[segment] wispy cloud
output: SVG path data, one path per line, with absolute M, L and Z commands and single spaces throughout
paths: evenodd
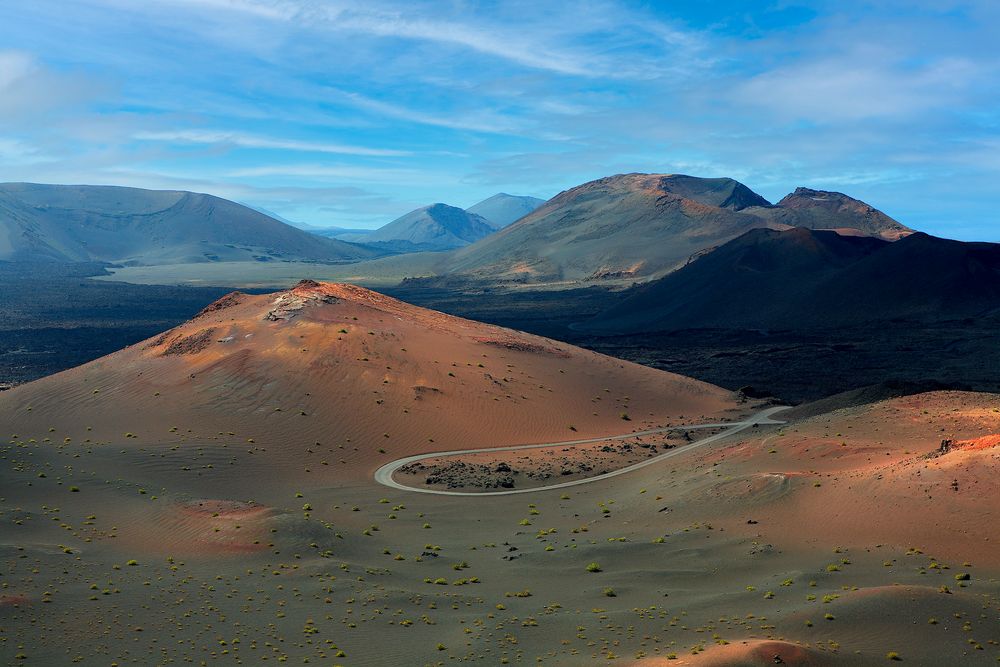
M 138 140 L 145 141 L 231 146 L 244 148 L 265 149 L 364 156 L 387 157 L 395 157 L 413 155 L 408 151 L 376 148 L 319 142 L 271 138 L 218 130 L 181 130 L 177 131 L 150 131 L 136 133 L 133 137 Z
M 396 37 L 455 45 L 525 66 L 558 73 L 579 76 L 592 76 L 613 75 L 602 59 L 593 57 L 585 51 L 558 48 L 540 41 L 530 39 L 523 31 L 513 31 L 507 28 L 484 28 L 460 22 L 408 18 L 400 12 L 342 11 L 328 12 L 327 19 L 331 28 L 339 30 L 350 30 L 385 37 Z
M 55 161 L 54 157 L 44 155 L 38 148 L 20 140 L 0 137 L 0 160 L 21 165 Z
M 235 178 L 295 178 L 317 180 L 332 180 L 359 182 L 373 182 L 403 185 L 422 184 L 429 185 L 438 181 L 442 177 L 423 170 L 391 168 L 374 168 L 350 165 L 303 164 L 278 164 L 237 169 L 226 172 L 227 176 Z
M 421 42 L 457 48 L 528 68 L 575 77 L 648 78 L 656 73 L 691 64 L 686 57 L 696 52 L 707 58 L 707 43 L 693 31 L 686 31 L 649 13 L 636 14 L 636 9 L 614 3 L 568 4 L 509 3 L 511 17 L 489 18 L 482 12 L 470 19 L 455 16 L 455 9 L 466 9 L 460 4 L 450 8 L 438 2 L 363 2 L 355 0 L 332 0 L 322 3 L 311 0 L 150 0 L 145 8 L 171 7 L 190 11 L 237 14 L 284 24 L 308 30 Z M 646 57 L 635 52 L 625 54 L 601 45 L 609 36 L 655 47 L 658 52 Z M 90 0 L 95 3 L 122 7 L 127 6 L 126 0 Z M 657 58 L 670 52 L 672 59 Z
M 864 47 L 837 57 L 824 56 L 820 59 L 780 66 L 753 77 L 735 88 L 735 99 L 740 103 L 767 109 L 780 117 L 805 119 L 816 122 L 835 121 L 858 121 L 870 118 L 914 115 L 931 109 L 958 108 L 971 87 L 986 78 L 984 69 L 969 59 L 952 57 L 927 63 L 911 64 L 880 47 Z
M 512 119 L 487 111 L 477 114 L 458 115 L 447 113 L 421 111 L 394 104 L 373 99 L 357 92 L 331 89 L 327 91 L 336 99 L 356 107 L 382 116 L 407 122 L 459 130 L 501 134 L 517 132 L 516 125 Z

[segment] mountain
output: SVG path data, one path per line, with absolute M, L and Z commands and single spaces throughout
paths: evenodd
M 0 260 L 100 261 L 137 265 L 256 260 L 263 261 L 284 260 L 334 262 L 363 259 L 374 255 L 374 251 L 336 240 L 320 238 L 242 205 L 210 195 L 179 191 L 161 191 L 109 186 L 51 185 L 0 183 Z
M 749 206 L 767 206 L 769 202 L 732 179 L 705 179 L 676 175 L 625 174 L 596 180 L 561 193 L 533 212 L 489 238 L 456 252 L 448 265 L 450 271 L 485 278 L 501 278 L 533 282 L 646 277 L 664 273 L 683 265 L 692 254 L 726 241 L 755 226 L 768 225 L 766 220 L 739 212 Z
M 443 203 L 437 203 L 414 210 L 376 230 L 362 235 L 338 235 L 343 239 L 357 240 L 371 246 L 397 252 L 438 251 L 448 250 L 468 245 L 495 232 L 497 227 L 483 217 Z
M 776 206 L 731 178 L 700 178 L 682 175 L 624 174 L 596 180 L 565 191 L 498 233 L 457 252 L 446 262 L 446 271 L 485 280 L 496 279 L 519 282 L 540 283 L 651 279 L 682 267 L 694 257 L 756 228 L 786 229 L 795 226 L 837 229 L 841 232 L 896 238 L 911 231 L 864 203 L 839 194 L 799 189 Z
M 517 196 L 504 193 L 499 193 L 468 208 L 467 212 L 481 216 L 498 228 L 505 227 L 532 212 L 546 202 L 545 200 L 528 196 Z
M 622 301 L 589 321 L 576 325 L 579 330 L 601 334 L 628 334 L 700 328 L 729 328 L 789 329 L 848 326 L 902 319 L 924 321 L 955 320 L 996 314 L 1000 308 L 1000 244 L 966 243 L 914 233 L 892 243 L 878 238 L 840 235 L 832 231 L 796 228 L 784 231 L 757 228 L 703 256 L 678 271 L 629 291 Z
M 426 310 L 356 286 L 303 281 L 291 290 L 261 295 L 232 293 L 213 303 L 187 323 L 91 363 L 0 394 L 0 421 L 25 433 L 39 429 L 35 421 L 58 417 L 67 430 L 91 428 L 88 438 L 119 440 L 126 431 L 136 434 L 138 444 L 183 438 L 185 429 L 212 434 L 233 431 L 267 445 L 260 455 L 270 478 L 302 475 L 301 462 L 314 442 L 355 444 L 335 455 L 343 464 L 316 468 L 310 484 L 335 478 L 356 481 L 369 470 L 395 457 L 444 448 L 548 441 L 623 432 L 680 416 L 717 415 L 735 404 L 730 392 L 705 383 L 608 357 L 544 338 Z M 254 497 L 259 480 L 245 479 L 242 497 Z M 620 415 L 627 408 L 633 419 L 626 425 Z
M 833 229 L 846 233 L 858 232 L 891 240 L 896 240 L 914 231 L 864 202 L 838 192 L 822 191 L 799 187 L 792 193 L 786 196 L 772 208 L 752 209 L 752 213 L 782 224 L 794 227 L 805 227 L 813 229 Z

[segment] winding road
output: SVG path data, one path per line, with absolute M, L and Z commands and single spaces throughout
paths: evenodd
M 752 415 L 743 421 L 723 423 L 673 426 L 640 431 L 619 435 L 550 443 L 470 449 L 421 454 L 398 459 L 380 467 L 374 474 L 375 482 L 394 489 L 427 494 L 457 496 L 485 496 L 510 495 L 554 490 L 594 482 L 624 474 L 654 464 L 671 457 L 686 453 L 722 439 L 751 427 L 759 425 L 772 425 L 785 423 L 770 418 L 776 413 L 790 408 L 788 406 L 773 406 Z M 722 432 L 715 434 L 681 447 L 676 447 L 656 456 L 616 470 L 591 477 L 538 487 L 474 492 L 441 490 L 408 486 L 395 481 L 392 476 L 401 467 L 424 459 L 472 454 L 580 445 L 598 442 L 629 439 L 633 437 L 680 430 L 710 429 L 725 428 Z

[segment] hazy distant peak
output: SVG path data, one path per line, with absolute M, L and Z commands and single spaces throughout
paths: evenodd
M 443 203 L 435 203 L 414 210 L 398 218 L 364 237 L 364 243 L 383 245 L 397 251 L 428 250 L 443 250 L 461 247 L 481 239 L 496 231 L 497 227 L 481 216 Z
M 504 227 L 529 214 L 546 202 L 536 197 L 511 195 L 506 193 L 498 193 L 466 209 L 470 213 L 480 215 L 498 228 Z

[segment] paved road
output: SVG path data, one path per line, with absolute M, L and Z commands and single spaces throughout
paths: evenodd
M 487 496 L 519 494 L 553 490 L 594 482 L 627 473 L 663 460 L 704 446 L 756 425 L 779 424 L 785 423 L 771 419 L 771 415 L 790 408 L 787 406 L 774 406 L 761 411 L 742 421 L 725 423 L 675 426 L 646 430 L 620 435 L 551 443 L 472 449 L 422 454 L 399 459 L 383 465 L 374 474 L 375 481 L 390 488 L 420 493 L 456 496 Z M 569 446 L 614 440 L 623 440 L 639 436 L 678 430 L 711 429 L 709 428 L 725 428 L 721 432 L 684 446 L 671 449 L 659 455 L 617 470 L 587 478 L 532 488 L 495 490 L 478 492 L 455 491 L 406 486 L 395 481 L 392 476 L 402 466 L 428 458 L 455 456 L 480 453 Z

